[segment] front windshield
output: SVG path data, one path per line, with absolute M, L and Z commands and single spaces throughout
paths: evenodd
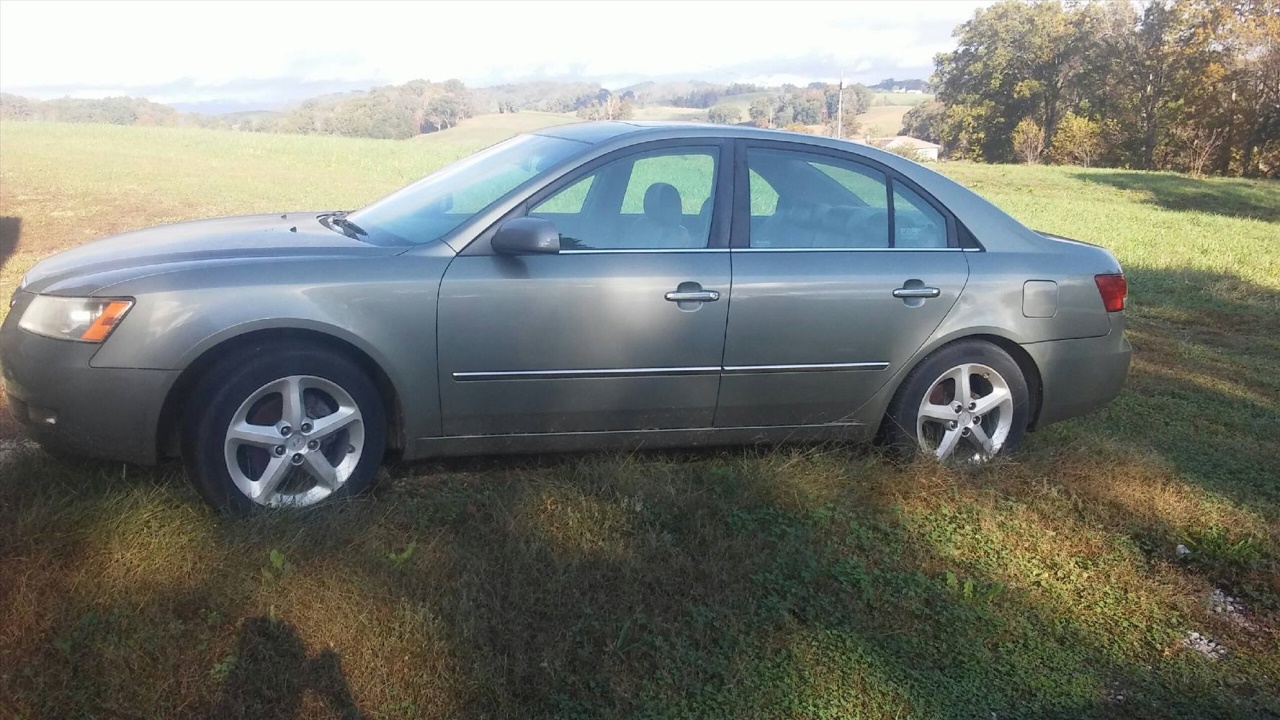
M 497 144 L 445 167 L 349 215 L 349 219 L 372 236 L 374 242 L 423 244 L 441 238 L 471 217 L 534 176 L 586 149 L 587 145 L 581 142 L 537 135 L 522 135 Z

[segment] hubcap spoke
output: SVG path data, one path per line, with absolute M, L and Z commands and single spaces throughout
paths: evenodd
M 287 457 L 275 457 L 270 460 L 262 475 L 255 484 L 255 491 L 252 498 L 255 502 L 267 504 L 274 498 L 281 483 L 288 474 L 290 465 Z
M 984 415 L 995 409 L 1004 405 L 1007 401 L 1011 401 L 1012 397 L 1011 393 L 1007 390 L 1003 388 L 994 388 L 992 392 L 980 398 L 976 399 L 976 407 L 973 412 L 978 415 Z
M 994 444 L 981 425 L 974 425 L 970 430 L 975 441 L 982 449 L 988 457 L 995 453 Z
M 242 421 L 233 424 L 228 433 L 228 440 L 240 444 L 245 444 L 270 449 L 280 444 L 283 440 L 276 426 L 255 425 Z
M 958 367 L 952 370 L 949 376 L 954 382 L 954 402 L 958 403 L 967 408 L 972 399 L 970 388 L 970 366 L 966 364 Z
M 948 422 L 956 420 L 958 414 L 949 406 L 931 403 L 926 401 L 918 413 L 921 418 L 943 422 Z
M 316 481 L 318 485 L 330 491 L 336 490 L 340 483 L 336 469 L 321 452 L 309 452 L 304 455 L 304 466 L 306 470 Z
M 303 389 L 300 378 L 295 376 L 282 379 L 279 383 L 279 391 L 282 397 L 282 422 L 289 425 L 296 431 L 302 423 L 305 417 L 305 404 L 303 396 Z
M 950 457 L 958 443 L 961 436 L 961 432 L 958 428 L 945 432 L 936 449 L 936 456 L 938 460 L 945 460 Z
M 359 414 L 354 408 L 344 407 L 339 407 L 336 411 L 326 416 L 312 420 L 312 429 L 308 437 L 318 440 L 325 438 L 339 431 L 359 419 Z

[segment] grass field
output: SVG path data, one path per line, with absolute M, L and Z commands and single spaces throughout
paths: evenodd
M 838 445 L 432 462 L 391 468 L 373 497 L 306 512 L 239 519 L 210 514 L 172 465 L 154 469 L 62 460 L 16 440 L 12 426 L 0 426 L 0 718 L 365 717 L 1245 718 L 1280 714 L 1280 184 L 1113 170 L 942 164 L 936 166 L 1034 226 L 1113 248 L 1128 270 L 1134 364 L 1126 392 L 1106 411 L 1033 434 L 1019 455 L 991 467 L 961 471 L 892 463 L 872 451 Z M 359 206 L 488 140 L 461 134 L 403 142 L 98 126 L 0 123 L 0 295 L 7 297 L 25 269 L 47 253 L 120 230 L 206 215 Z M 1221 657 L 1184 646 L 1190 631 L 1220 644 Z

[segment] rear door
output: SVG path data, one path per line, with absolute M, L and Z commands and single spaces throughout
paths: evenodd
M 720 427 L 819 424 L 845 422 L 922 346 L 952 308 L 967 282 L 969 263 L 957 244 L 953 219 L 914 186 L 848 154 L 783 144 L 744 142 L 742 146 L 732 248 L 733 292 L 728 319 L 723 376 L 715 424 Z
M 719 222 L 713 222 L 715 200 L 732 182 L 731 169 L 721 162 L 721 143 L 661 143 L 608 156 L 533 197 L 511 216 L 532 215 L 553 221 L 561 233 L 563 250 L 559 254 L 518 256 L 494 255 L 483 236 L 453 261 L 443 278 L 439 306 L 439 368 L 444 435 L 454 436 L 712 427 L 723 351 L 730 278 L 728 247 L 729 201 L 725 197 Z

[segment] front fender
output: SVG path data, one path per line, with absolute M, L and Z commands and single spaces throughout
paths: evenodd
M 275 329 L 305 330 L 326 334 L 364 351 L 385 373 L 405 409 L 405 437 L 438 436 L 440 428 L 435 336 L 436 304 L 439 283 L 451 256 L 409 255 L 337 262 L 312 259 L 288 260 L 214 267 L 144 277 L 112 287 L 112 294 L 136 298 L 135 307 L 90 362 L 94 367 L 184 370 L 212 348 L 247 333 Z

